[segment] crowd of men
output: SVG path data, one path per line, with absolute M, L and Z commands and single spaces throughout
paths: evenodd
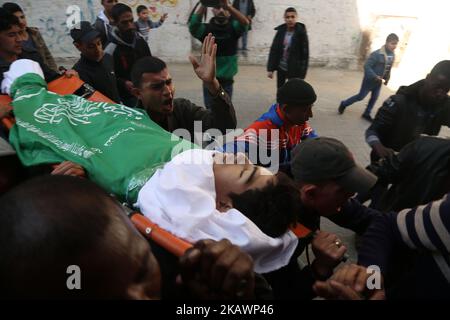
M 232 141 L 220 147 L 221 151 L 203 150 L 196 140 L 196 122 L 201 121 L 201 130 L 217 129 L 221 134 L 237 127 L 236 111 L 232 101 L 234 78 L 238 71 L 238 52 L 247 54 L 247 33 L 256 12 L 253 0 L 219 0 L 212 4 L 213 17 L 205 23 L 206 1 L 202 1 L 189 18 L 188 26 L 192 36 L 202 42 L 200 58 L 190 57 L 195 76 L 202 81 L 204 107 L 175 96 L 175 87 L 167 63 L 151 54 L 148 37 L 154 28 L 164 28 L 167 13 L 156 22 L 150 20 L 148 8 L 138 5 L 136 21 L 131 7 L 117 1 L 101 0 L 104 9 L 93 24 L 84 20 L 69 31 L 80 57 L 71 70 L 59 70 L 38 29 L 28 27 L 23 9 L 15 3 L 5 3 L 0 9 L 0 79 L 2 93 L 11 96 L 13 110 L 0 103 L 0 119 L 16 119 L 14 127 L 0 126 L 0 297 L 8 298 L 241 299 L 311 299 L 318 296 L 330 299 L 365 299 L 450 298 L 450 175 L 450 140 L 436 137 L 442 126 L 450 127 L 450 59 L 437 62 L 426 78 L 401 88 L 381 105 L 373 119 L 370 114 L 383 85 L 389 81 L 399 37 L 393 33 L 387 36 L 385 45 L 371 54 L 366 63 L 360 93 L 339 103 L 338 114 L 371 92 L 371 98 L 362 118 L 372 122 L 364 135 L 371 150 L 371 163 L 366 169 L 357 164 L 350 150 L 335 138 L 321 137 L 309 124 L 317 94 L 306 80 L 309 58 L 308 34 L 293 6 L 284 10 L 284 24 L 277 26 L 267 63 L 267 77 L 277 76 L 277 94 L 269 108 Z M 139 234 L 127 215 L 127 208 L 134 208 L 171 233 L 193 244 L 178 258 L 162 245 Z M 46 85 L 59 77 L 78 77 L 106 97 L 104 102 L 90 101 L 75 95 L 55 95 Z M 336 234 L 320 229 L 321 216 L 360 235 L 357 261 L 345 264 L 347 247 Z M 73 264 L 83 270 L 81 291 L 68 289 L 66 268 Z M 301 268 L 297 259 L 305 252 L 309 264 Z M 61 113 L 47 114 L 52 106 Z M 187 157 L 201 162 L 184 163 Z M 309 245 L 315 257 L 309 259 Z

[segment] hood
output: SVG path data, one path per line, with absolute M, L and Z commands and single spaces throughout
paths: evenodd
M 102 10 L 97 17 L 104 22 L 104 23 L 109 25 L 110 23 L 108 18 L 104 12 L 104 10 Z
M 114 27 L 114 28 L 110 35 L 111 35 L 111 42 L 112 42 L 118 45 L 123 45 L 128 46 L 132 48 L 134 48 L 136 44 L 137 36 L 138 36 L 136 32 L 135 33 L 133 40 L 131 43 L 125 41 L 119 36 L 117 27 Z
M 408 86 L 400 86 L 396 94 L 400 94 L 405 96 L 408 97 L 417 96 L 420 89 L 423 85 L 424 84 L 424 80 L 421 80 Z

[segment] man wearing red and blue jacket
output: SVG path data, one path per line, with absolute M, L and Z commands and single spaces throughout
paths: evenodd
M 277 99 L 278 103 L 272 105 L 269 110 L 247 128 L 242 135 L 236 138 L 233 144 L 224 146 L 226 152 L 242 152 L 247 154 L 252 162 L 256 164 L 273 168 L 277 165 L 284 167 L 288 166 L 291 158 L 291 150 L 302 141 L 308 138 L 318 137 L 313 128 L 310 127 L 307 121 L 313 116 L 311 109 L 317 97 L 312 86 L 303 80 L 298 78 L 294 78 L 285 83 L 277 92 Z

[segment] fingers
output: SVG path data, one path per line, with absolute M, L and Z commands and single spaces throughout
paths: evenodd
M 253 261 L 248 255 L 241 251 L 239 247 L 233 245 L 227 240 L 216 241 L 208 240 L 203 240 L 198 242 L 180 258 L 181 274 L 182 282 L 187 285 L 198 294 L 205 294 L 205 286 L 210 293 L 220 297 L 233 298 L 237 298 L 252 297 L 254 289 L 254 284 Z
M 53 175 L 65 175 L 80 176 L 84 176 L 85 174 L 84 169 L 79 165 L 69 161 L 65 161 L 58 165 L 57 165 L 51 173 Z
M 360 300 L 362 299 L 360 295 L 350 287 L 335 281 L 331 280 L 330 280 L 329 284 L 334 291 L 336 300 L 337 299 L 344 300 Z
M 223 281 L 222 285 L 222 289 L 224 293 L 231 297 L 236 298 L 244 298 L 249 297 L 253 295 L 254 283 L 253 263 L 252 259 L 248 255 L 244 253 L 239 250 L 239 254 L 237 259 L 227 268 L 226 275 Z
M 210 280 L 211 286 L 213 290 L 218 290 L 222 287 L 222 283 L 224 283 L 224 280 L 228 273 L 230 268 L 240 257 L 241 251 L 236 247 L 231 247 L 227 250 L 224 250 L 220 256 L 216 258 L 211 268 L 210 275 Z M 230 290 L 230 284 L 227 284 L 227 289 Z

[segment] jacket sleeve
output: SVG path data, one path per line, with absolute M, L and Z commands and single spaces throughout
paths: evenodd
M 272 42 L 271 48 L 270 49 L 268 61 L 267 66 L 267 71 L 270 72 L 277 70 L 279 63 L 278 57 L 278 53 L 277 51 L 279 50 L 278 45 L 278 41 L 277 41 L 280 36 L 279 31 L 277 31 Z
M 58 68 L 56 63 L 44 40 L 40 32 L 37 29 L 36 36 L 38 39 L 38 40 L 42 45 L 43 50 L 44 54 L 43 59 L 44 57 L 44 61 L 48 66 L 49 68 L 55 71 L 58 71 Z
M 398 213 L 391 212 L 377 216 L 362 239 L 362 245 L 359 251 L 358 259 L 358 263 L 364 266 L 377 265 L 384 274 L 389 267 L 390 257 L 394 254 L 396 250 L 403 250 L 408 249 L 448 255 L 450 250 L 445 244 L 450 236 L 449 229 L 450 231 L 450 198 L 448 195 L 442 199 L 431 203 L 427 205 L 408 210 L 404 210 Z
M 399 110 L 399 102 L 395 101 L 394 96 L 392 96 L 385 101 L 380 109 L 378 110 L 374 120 L 367 130 L 365 134 L 366 142 L 371 146 L 377 142 L 381 142 L 380 138 L 387 136 L 392 128 L 394 124 L 396 116 Z
M 304 34 L 302 38 L 301 49 L 301 58 L 300 56 L 301 64 L 301 71 L 300 78 L 304 79 L 306 77 L 309 61 L 309 41 L 307 33 L 306 27 L 304 27 Z
M 222 134 L 226 134 L 226 129 L 235 129 L 237 124 L 235 109 L 228 94 L 222 89 L 220 89 L 218 96 L 213 99 L 211 109 L 209 110 L 202 107 L 198 106 L 187 100 L 183 100 L 185 106 L 184 111 L 185 119 L 190 119 L 189 122 L 202 121 L 203 132 L 209 129 L 216 129 L 220 130 Z
M 249 14 L 253 19 L 256 13 L 255 5 L 254 4 L 253 0 L 249 0 L 250 10 L 249 9 Z
M 360 235 L 362 235 L 368 228 L 375 217 L 381 214 L 380 212 L 366 207 L 354 199 L 351 199 L 343 206 L 342 211 L 334 215 L 327 217 L 332 221 L 338 225 L 344 228 L 349 229 Z
M 204 23 L 201 22 L 202 17 L 199 15 L 194 13 L 191 18 L 189 22 L 189 30 L 192 36 L 201 41 L 206 31 L 206 27 Z
M 377 77 L 378 76 L 373 69 L 377 63 L 378 53 L 379 51 L 377 50 L 373 52 L 372 52 L 369 57 L 364 66 L 365 77 L 366 77 L 369 79 L 375 80 Z

